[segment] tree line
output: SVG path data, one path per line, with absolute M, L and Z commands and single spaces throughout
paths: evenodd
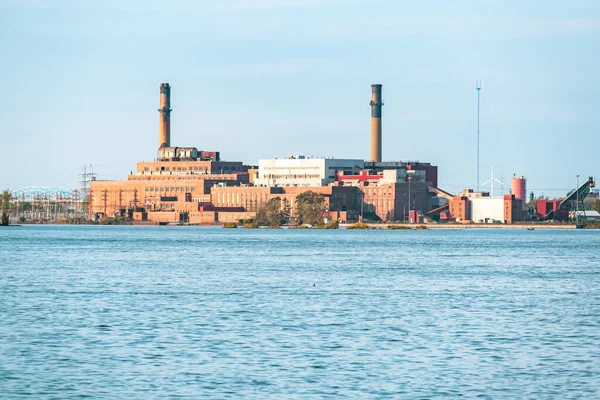
M 317 225 L 323 223 L 323 217 L 327 207 L 326 201 L 324 196 L 313 191 L 307 191 L 297 195 L 295 203 L 296 208 L 294 217 L 297 224 L 304 224 Z M 259 225 L 264 225 L 273 227 L 277 227 L 283 224 L 289 223 L 292 217 L 291 212 L 291 204 L 287 198 L 273 197 L 264 205 L 257 210 L 255 222 Z

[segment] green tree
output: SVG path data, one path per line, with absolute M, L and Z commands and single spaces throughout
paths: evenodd
M 6 189 L 2 194 L 1 198 L 0 199 L 0 208 L 2 212 L 1 218 L 0 225 L 6 226 L 9 225 L 9 212 L 11 196 L 10 192 Z
M 299 223 L 315 225 L 323 222 L 323 215 L 326 209 L 326 204 L 324 196 L 318 193 L 311 191 L 307 191 L 300 194 L 296 198 L 296 216 Z
M 287 222 L 291 216 L 291 206 L 290 201 L 286 198 L 285 197 L 282 201 L 282 205 L 283 219 Z
M 268 225 L 268 221 L 266 209 L 266 205 L 265 207 L 264 205 L 259 208 L 256 211 L 255 221 L 258 225 L 263 226 Z
M 256 222 L 260 225 L 276 226 L 280 226 L 283 219 L 282 202 L 280 197 L 274 197 L 267 202 L 264 206 L 260 207 L 257 211 L 256 218 Z
M 594 203 L 592 209 L 600 213 L 600 199 L 596 199 Z
M 267 212 L 267 218 L 269 226 L 277 226 L 281 225 L 283 219 L 282 204 L 281 198 L 275 197 L 268 201 L 266 206 Z

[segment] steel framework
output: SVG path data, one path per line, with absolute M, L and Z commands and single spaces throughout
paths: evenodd
M 14 200 L 28 201 L 37 200 L 72 200 L 74 197 L 74 189 L 52 186 L 31 186 L 27 187 L 24 187 L 11 192 Z

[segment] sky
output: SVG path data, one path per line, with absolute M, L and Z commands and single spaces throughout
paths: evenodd
M 383 159 L 427 161 L 439 167 L 439 186 L 451 192 L 476 187 L 477 94 L 474 81 L 481 79 L 480 184 L 489 179 L 491 168 L 510 185 L 512 174 L 527 176 L 529 189 L 537 195 L 560 196 L 591 175 L 600 179 L 600 79 L 600 2 L 596 0 L 545 1 L 459 0 L 455 1 L 337 0 L 100 0 L 0 0 L 0 70 L 4 88 L 0 101 L 0 190 L 38 185 L 76 188 L 84 165 L 92 165 L 99 179 L 125 179 L 139 161 L 153 161 L 158 145 L 159 83 L 168 81 L 172 87 L 171 145 L 220 151 L 223 159 L 257 165 L 258 159 L 299 155 L 365 159 L 369 157 L 371 83 L 383 84 Z

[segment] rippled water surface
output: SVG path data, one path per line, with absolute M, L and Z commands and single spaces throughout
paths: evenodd
M 0 229 L 0 397 L 5 398 L 246 398 L 463 398 L 600 399 L 600 231 L 489 230 L 369 231 L 255 230 L 188 227 L 122 227 L 26 226 Z

